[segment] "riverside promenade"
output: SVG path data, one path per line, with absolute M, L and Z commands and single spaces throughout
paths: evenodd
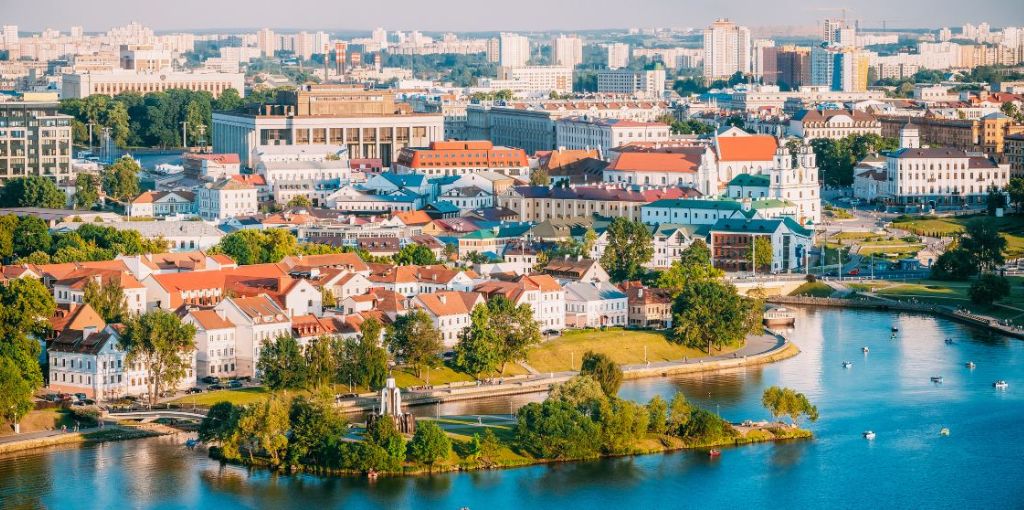
M 781 360 L 799 354 L 799 349 L 781 334 L 766 329 L 766 334 L 748 336 L 743 347 L 730 353 L 701 358 L 643 364 L 622 365 L 625 380 L 720 370 L 763 364 Z M 564 371 L 560 372 L 538 373 L 502 379 L 502 383 L 459 383 L 437 387 L 426 390 L 404 390 L 403 395 L 403 404 L 411 406 L 463 401 L 503 396 L 545 392 L 555 385 L 566 381 L 577 375 L 579 371 Z M 353 398 L 339 400 L 338 405 L 343 412 L 355 414 L 373 410 L 379 404 L 377 394 L 366 394 Z

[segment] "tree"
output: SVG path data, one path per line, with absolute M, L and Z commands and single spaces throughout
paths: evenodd
M 493 372 L 497 368 L 499 360 L 499 351 L 498 338 L 490 323 L 490 316 L 488 308 L 485 304 L 478 304 L 471 310 L 470 325 L 461 332 L 460 338 L 455 348 L 454 364 L 456 368 L 479 378 L 480 374 Z
M 667 418 L 667 432 L 674 435 L 682 435 L 685 428 L 688 425 L 693 409 L 687 401 L 684 395 L 680 392 L 676 392 L 673 397 L 668 407 Z
M 125 104 L 119 101 L 113 101 L 104 112 L 103 126 L 110 128 L 110 134 L 112 139 L 117 146 L 122 148 L 127 146 L 131 134 L 129 113 Z
M 190 358 L 194 344 L 195 326 L 181 322 L 180 318 L 171 311 L 156 309 L 139 316 L 127 318 L 120 342 L 127 354 L 126 359 L 129 364 L 139 362 L 150 373 L 146 380 L 150 402 L 155 405 L 164 387 L 175 385 L 183 378 L 191 365 Z
M 281 389 L 300 389 L 306 386 L 308 375 L 308 366 L 301 348 L 295 338 L 287 334 L 283 334 L 272 341 L 265 340 L 260 350 L 257 369 L 267 387 L 274 390 Z
M 621 368 L 605 354 L 592 351 L 588 351 L 583 355 L 580 373 L 582 375 L 588 375 L 597 380 L 605 394 L 611 397 L 616 395 L 623 379 L 623 372 Z
M 436 257 L 431 249 L 421 244 L 416 243 L 412 243 L 401 248 L 392 258 L 396 265 L 430 265 L 437 264 Z
M 13 424 L 15 433 L 20 433 L 20 420 L 34 407 L 33 403 L 35 387 L 23 374 L 18 365 L 12 360 L 5 357 L 0 357 L 0 415 L 5 421 Z
M 955 245 L 949 249 L 938 257 L 931 269 L 931 275 L 933 279 L 940 280 L 950 280 L 963 281 L 976 274 L 978 270 L 973 257 L 966 250 L 960 249 L 958 245 Z
M 1021 213 L 1022 209 L 1022 205 L 1024 205 L 1024 177 L 1014 177 L 1010 179 L 1007 187 L 1007 191 L 1010 197 L 1010 201 L 1014 206 L 1017 213 Z
M 991 215 L 995 215 L 998 209 L 1002 209 L 1006 207 L 1006 196 L 1002 190 L 993 185 L 988 191 L 986 198 L 986 208 L 990 216 Z
M 271 465 L 278 466 L 285 455 L 288 447 L 289 417 L 288 408 L 281 399 L 273 395 L 266 400 L 246 405 L 241 411 L 238 421 L 238 431 L 240 442 L 249 453 L 251 463 L 254 459 L 256 452 L 262 452 L 269 460 Z
M 90 305 L 106 323 L 122 323 L 128 316 L 128 311 L 123 290 L 120 284 L 112 279 L 101 283 L 94 279 L 89 279 L 83 289 L 84 293 L 83 302 Z
M 210 407 L 209 411 L 200 424 L 198 432 L 198 437 L 200 441 L 208 443 L 213 442 L 218 442 L 222 443 L 228 441 L 235 432 L 241 408 L 226 401 L 222 401 L 217 403 Z
M 359 385 L 375 390 L 383 387 L 386 381 L 388 370 L 388 353 L 381 345 L 381 332 L 383 327 L 377 319 L 371 317 L 363 322 L 360 326 L 360 337 L 357 345 L 355 358 L 358 364 L 355 373 L 355 377 Z
M 658 287 L 670 290 L 674 296 L 678 294 L 686 283 L 690 281 L 720 278 L 724 273 L 712 265 L 710 250 L 703 240 L 696 239 L 680 254 L 680 259 L 672 262 L 670 268 L 659 275 L 657 282 Z
M 102 186 L 107 195 L 119 201 L 128 201 L 138 195 L 140 190 L 138 176 L 140 169 L 139 165 L 130 157 L 125 156 L 105 168 L 102 175 Z
M 971 284 L 968 294 L 972 303 L 989 306 L 989 305 L 1006 297 L 1010 294 L 1010 284 L 1007 278 L 993 273 L 986 273 L 979 276 L 979 278 Z
M 12 257 L 15 253 L 14 234 L 19 224 L 19 218 L 11 213 L 6 215 L 0 215 L 0 263 Z
M 548 186 L 550 182 L 550 177 L 549 173 L 547 169 L 542 167 L 538 167 L 531 172 L 529 182 L 531 186 Z
M 429 315 L 421 309 L 417 309 L 405 315 L 397 318 L 387 336 L 387 342 L 392 352 L 402 355 L 406 363 L 414 368 L 418 377 L 422 375 L 422 368 L 427 367 L 436 367 L 440 362 L 440 356 L 443 346 L 440 332 L 435 328 Z
M 29 207 L 52 208 L 64 208 L 67 202 L 66 195 L 57 188 L 53 181 L 45 177 L 33 175 L 25 177 L 20 177 L 7 180 L 0 189 L 0 207 Z
M 242 107 L 245 103 L 244 99 L 242 98 L 237 90 L 233 88 L 228 88 L 221 93 L 214 103 L 214 109 L 218 111 L 231 111 Z
M 304 195 L 294 195 L 287 203 L 287 207 L 310 207 L 312 204 L 308 197 Z
M 617 217 L 609 225 L 607 231 L 608 244 L 601 259 L 601 264 L 615 281 L 634 279 L 644 272 L 643 265 L 653 258 L 652 236 L 646 225 L 641 222 L 632 220 L 622 217 Z
M 41 352 L 40 343 L 34 338 L 46 338 L 50 329 L 49 318 L 53 316 L 56 308 L 52 294 L 39 280 L 24 278 L 19 278 L 0 283 L 0 360 L 5 363 L 0 369 L 0 401 L 5 407 L 0 410 L 5 418 L 15 422 L 33 407 L 32 393 L 42 386 L 43 378 L 38 360 Z
M 699 348 L 705 346 L 709 355 L 714 347 L 721 349 L 728 345 L 742 341 L 747 334 L 760 324 L 756 313 L 758 305 L 757 301 L 739 295 L 733 285 L 715 280 L 699 280 L 686 283 L 673 303 L 674 327 L 670 340 L 674 342 Z
M 331 466 L 336 460 L 333 454 L 345 440 L 348 430 L 346 421 L 332 402 L 319 398 L 298 397 L 291 402 L 289 413 L 290 428 L 287 458 L 289 464 L 303 463 L 318 466 Z
M 667 429 L 667 416 L 668 406 L 664 399 L 659 395 L 655 395 L 648 403 L 646 407 L 649 415 L 648 420 L 648 431 L 655 434 L 664 434 Z
M 647 409 L 638 403 L 628 400 L 614 398 L 610 400 L 609 405 L 603 408 L 598 421 L 601 427 L 602 448 L 605 453 L 613 454 L 629 452 L 636 441 L 645 438 L 649 425 L 649 417 Z
M 321 291 L 322 305 L 325 309 L 334 308 L 338 305 L 337 300 L 334 294 L 331 289 L 327 286 L 322 286 Z
M 755 236 L 752 247 L 753 252 L 752 257 L 755 268 L 771 268 L 774 256 L 772 242 L 770 236 Z
M 994 221 L 990 218 L 978 218 L 967 223 L 965 232 L 960 241 L 959 248 L 964 250 L 971 255 L 977 266 L 982 272 L 990 271 L 1004 263 L 1003 253 L 1006 248 L 1007 241 L 1000 233 Z
M 600 445 L 600 428 L 591 418 L 569 402 L 550 398 L 541 403 L 530 403 L 518 410 L 515 432 L 517 445 L 524 450 L 539 458 L 552 459 L 573 459 L 593 457 L 599 453 Z
M 99 201 L 99 191 L 100 185 L 99 180 L 96 175 L 89 173 L 79 173 L 75 183 L 76 189 L 74 196 L 74 207 L 77 209 L 89 209 Z
M 796 424 L 800 416 L 806 416 L 812 421 L 816 421 L 819 416 L 816 406 L 812 405 L 805 395 L 789 388 L 781 388 L 777 386 L 771 386 L 764 391 L 762 397 L 762 404 L 776 419 L 781 416 L 789 416 L 793 424 Z
M 380 465 L 381 468 L 392 471 L 397 470 L 406 459 L 407 449 L 405 440 L 398 430 L 393 420 L 388 417 L 383 417 L 372 421 L 368 426 L 366 434 L 367 441 L 383 450 L 385 457 Z M 418 423 L 417 428 L 423 425 Z
M 593 228 L 589 228 L 585 231 L 580 249 L 582 255 L 585 257 L 589 257 L 595 246 L 599 236 Z
M 38 251 L 47 252 L 51 249 L 52 239 L 47 223 L 43 219 L 34 216 L 21 217 L 13 233 L 12 238 L 14 255 L 19 256 L 25 256 Z
M 496 296 L 487 303 L 491 327 L 497 336 L 497 353 L 500 372 L 504 373 L 507 364 L 524 360 L 529 349 L 540 342 L 542 338 L 538 323 L 534 319 L 533 310 L 526 302 L 518 306 L 503 296 Z
M 422 421 L 417 424 L 415 433 L 408 446 L 409 457 L 418 462 L 432 467 L 437 461 L 446 459 L 450 456 L 452 446 L 451 441 L 441 428 L 433 421 Z
M 338 371 L 338 364 L 332 348 L 333 338 L 326 336 L 314 338 L 305 349 L 305 355 L 307 371 L 306 383 L 312 389 L 320 389 L 334 382 Z

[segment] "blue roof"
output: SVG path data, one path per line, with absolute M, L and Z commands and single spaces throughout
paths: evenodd
M 460 209 L 449 201 L 435 201 L 430 203 L 425 206 L 433 209 L 440 213 L 458 213 Z
M 418 187 L 422 186 L 426 178 L 423 175 L 414 173 L 406 174 L 397 174 L 393 172 L 387 172 L 380 174 L 380 176 L 399 187 Z
M 451 176 L 445 176 L 435 177 L 428 180 L 432 184 L 440 186 L 452 184 L 459 180 L 462 177 L 453 175 Z

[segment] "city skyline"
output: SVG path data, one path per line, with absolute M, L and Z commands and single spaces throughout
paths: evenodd
M 807 26 L 817 24 L 823 17 L 843 17 L 845 6 L 826 1 L 781 0 L 768 4 L 747 1 L 725 4 L 703 0 L 686 2 L 682 7 L 668 0 L 643 0 L 638 7 L 624 12 L 608 0 L 581 3 L 577 1 L 563 2 L 553 5 L 533 0 L 518 3 L 522 8 L 506 12 L 500 17 L 475 9 L 476 4 L 469 0 L 446 1 L 446 12 L 459 14 L 426 18 L 418 5 L 408 0 L 397 0 L 394 8 L 383 12 L 368 6 L 340 6 L 324 0 L 305 0 L 291 4 L 302 8 L 269 12 L 270 2 L 243 2 L 232 0 L 213 4 L 190 0 L 177 1 L 173 7 L 149 6 L 142 12 L 136 4 L 120 0 L 95 0 L 81 3 L 46 1 L 6 9 L 2 23 L 19 25 L 21 30 L 34 32 L 49 28 L 60 29 L 79 24 L 89 31 L 100 31 L 135 20 L 160 31 L 185 30 L 237 30 L 267 27 L 278 29 L 317 29 L 347 31 L 367 31 L 380 25 L 390 30 L 481 32 L 501 30 L 535 31 L 619 29 L 631 27 L 699 28 L 723 16 L 748 26 Z M 980 0 L 969 5 L 951 0 L 928 2 L 929 16 L 925 22 L 919 14 L 923 2 L 888 3 L 881 0 L 866 0 L 844 12 L 850 22 L 860 21 L 862 28 L 881 27 L 884 20 L 889 28 L 935 28 L 987 21 L 1007 26 L 1024 23 L 1024 9 L 1013 9 L 1015 0 Z M 205 13 L 200 19 L 194 15 L 200 8 Z

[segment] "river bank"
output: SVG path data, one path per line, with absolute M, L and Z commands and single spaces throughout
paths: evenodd
M 127 427 L 112 425 L 102 429 L 96 428 L 75 432 L 61 432 L 53 431 L 53 434 L 19 440 L 12 440 L 0 444 L 0 455 L 47 447 L 73 444 L 77 445 L 147 438 L 170 434 L 172 432 L 164 430 L 159 430 L 152 426 Z

